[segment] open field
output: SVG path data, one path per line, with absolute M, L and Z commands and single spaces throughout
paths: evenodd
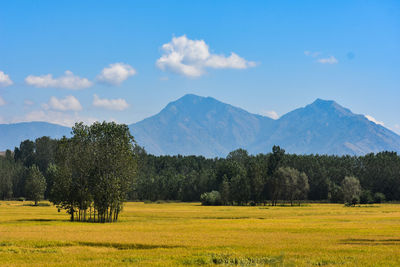
M 69 222 L 68 215 L 52 206 L 44 206 L 38 207 L 24 206 L 22 202 L 0 202 L 0 266 L 97 266 L 109 266 L 138 265 L 142 266 L 215 265 L 261 266 L 265 265 L 282 266 L 400 266 L 400 204 L 387 204 L 350 208 L 337 204 L 314 204 L 298 207 L 205 207 L 195 203 L 177 203 L 159 204 L 127 203 L 118 223 L 110 224 L 101 224 Z

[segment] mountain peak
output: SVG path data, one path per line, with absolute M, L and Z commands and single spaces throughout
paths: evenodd
M 352 111 L 340 105 L 336 102 L 332 100 L 326 100 L 318 98 L 314 101 L 314 102 L 306 106 L 305 109 L 309 109 L 313 111 L 314 112 L 332 112 L 342 116 L 354 116 L 355 114 L 351 112 Z
M 204 99 L 205 97 L 197 95 L 190 93 L 188 94 L 186 94 L 175 101 L 175 102 L 178 101 L 189 101 L 193 100 Z
M 319 98 L 318 98 L 310 105 L 331 105 L 337 102 L 334 101 L 332 100 L 326 100 Z

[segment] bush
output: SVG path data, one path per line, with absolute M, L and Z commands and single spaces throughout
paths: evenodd
M 200 198 L 202 205 L 221 205 L 222 203 L 222 201 L 220 193 L 217 191 L 210 191 L 212 192 L 207 192 L 202 194 L 200 197 Z
M 374 203 L 374 198 L 371 192 L 372 191 L 367 190 L 363 190 L 360 197 L 360 203 L 363 204 L 370 204 Z
M 378 192 L 374 194 L 374 202 L 377 203 L 381 203 L 385 201 L 385 195 L 382 193 Z

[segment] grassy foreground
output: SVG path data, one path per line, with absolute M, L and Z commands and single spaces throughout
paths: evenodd
M 0 202 L 0 266 L 120 266 L 129 265 L 152 266 L 200 265 L 277 266 L 400 266 L 400 205 L 387 204 L 350 208 L 337 204 L 314 204 L 298 207 L 205 207 L 195 203 L 181 203 L 159 204 L 127 203 L 118 223 L 104 224 L 69 222 L 68 217 L 64 212 L 58 213 L 54 206 L 43 206 L 39 207 L 25 206 L 20 202 Z

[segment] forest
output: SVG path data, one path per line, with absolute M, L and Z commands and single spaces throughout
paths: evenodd
M 0 199 L 31 200 L 36 204 L 43 199 L 47 199 L 71 215 L 71 220 L 96 221 L 100 222 L 117 220 L 123 202 L 127 200 L 138 201 L 168 201 L 201 202 L 205 205 L 275 205 L 279 204 L 296 205 L 306 201 L 345 203 L 351 205 L 400 200 L 400 157 L 394 152 L 384 152 L 362 156 L 304 155 L 286 154 L 283 148 L 275 145 L 269 153 L 254 155 L 249 155 L 246 150 L 238 149 L 229 153 L 226 158 L 205 158 L 201 156 L 157 156 L 146 153 L 145 149 L 136 144 L 127 126 L 104 122 L 86 126 L 81 123 L 73 127 L 73 137 L 57 140 L 46 137 L 24 141 L 12 151 L 7 149 L 4 157 L 0 157 Z

